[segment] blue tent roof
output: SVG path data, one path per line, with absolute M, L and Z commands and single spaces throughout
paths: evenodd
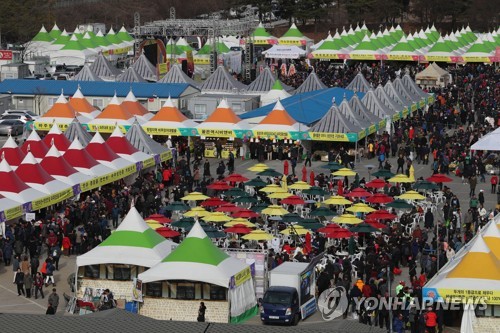
M 344 99 L 344 94 L 349 101 L 354 94 L 354 91 L 338 88 L 327 88 L 329 89 L 324 89 L 297 94 L 282 100 L 281 103 L 292 118 L 301 123 L 308 125 L 310 125 L 319 120 L 326 114 L 331 107 L 334 98 L 337 103 L 339 103 Z M 271 103 L 271 104 L 261 107 L 243 114 L 239 115 L 242 119 L 246 119 L 265 116 L 271 111 L 276 103 Z M 364 95 L 364 93 L 357 92 L 358 97 L 361 99 Z
M 83 94 L 87 96 L 112 96 L 116 93 L 118 97 L 125 97 L 131 89 L 137 98 L 151 98 L 156 96 L 159 98 L 166 98 L 170 96 L 173 98 L 179 98 L 182 94 L 190 85 L 178 83 L 140 83 L 118 82 L 98 82 L 51 80 L 26 80 L 8 79 L 0 83 L 0 93 L 5 93 L 17 95 L 59 95 L 63 90 L 65 95 L 73 95 L 79 85 Z

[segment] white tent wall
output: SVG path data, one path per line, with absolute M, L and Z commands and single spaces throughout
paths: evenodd
M 255 293 L 253 277 L 239 286 L 233 289 L 229 289 L 230 310 L 230 314 L 231 318 L 235 318 L 242 315 L 246 312 L 250 311 L 256 307 L 257 303 Z

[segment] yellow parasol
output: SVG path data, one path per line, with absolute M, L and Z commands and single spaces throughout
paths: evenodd
M 269 168 L 266 164 L 260 163 L 259 163 L 255 165 L 247 169 L 247 170 L 255 172 L 260 172 L 265 170 Z
M 146 222 L 148 226 L 154 230 L 158 229 L 159 228 L 164 226 L 162 225 L 156 221 L 154 220 L 147 220 L 144 222 Z
M 202 218 L 204 221 L 209 222 L 228 222 L 232 220 L 233 219 L 222 212 L 216 212 Z
M 371 207 L 366 204 L 362 203 L 357 203 L 352 206 L 347 208 L 346 211 L 357 213 L 370 213 L 377 210 Z
M 333 218 L 332 221 L 333 222 L 337 223 L 350 224 L 357 224 L 362 222 L 364 220 L 362 220 L 351 214 L 344 214 Z
M 289 227 L 281 231 L 280 233 L 286 235 L 304 235 L 311 232 L 311 231 L 307 229 L 300 225 L 296 225 Z
M 321 203 L 328 205 L 349 205 L 353 203 L 349 200 L 341 196 L 331 196 L 331 197 Z
M 303 181 L 298 181 L 288 187 L 289 189 L 298 190 L 305 190 L 310 188 L 311 186 L 307 183 Z
M 262 230 L 255 230 L 251 232 L 250 233 L 243 236 L 240 238 L 247 240 L 253 240 L 257 241 L 264 240 L 270 240 L 274 238 L 273 235 L 269 234 Z
M 293 195 L 292 194 L 287 192 L 283 192 L 279 191 L 280 192 L 275 192 L 268 195 L 268 198 L 273 199 L 284 199 L 289 197 Z
M 412 190 L 413 191 L 408 191 L 398 197 L 399 199 L 410 200 L 423 200 L 427 198 L 417 192 Z
M 181 200 L 190 201 L 202 201 L 208 199 L 209 199 L 209 197 L 199 192 L 191 192 L 186 196 L 182 197 Z
M 211 213 L 211 212 L 205 210 L 204 208 L 200 207 L 194 207 L 190 210 L 183 214 L 183 216 L 188 217 L 204 217 L 212 214 Z
M 288 213 L 288 211 L 282 207 L 278 205 L 271 205 L 261 211 L 262 214 L 277 216 L 279 216 L 284 215 Z
M 354 176 L 358 173 L 348 168 L 342 168 L 332 173 L 332 175 L 337 176 Z
M 277 192 L 284 189 L 278 185 L 274 184 L 271 184 L 259 190 L 262 192 L 269 193 L 271 193 Z
M 389 182 L 396 183 L 410 183 L 414 182 L 407 176 L 403 174 L 398 174 L 388 180 Z
M 242 218 L 238 218 L 231 220 L 231 221 L 224 224 L 224 227 L 231 227 L 238 224 L 241 224 L 246 226 L 252 228 L 256 226 L 254 223 L 250 222 L 246 219 Z

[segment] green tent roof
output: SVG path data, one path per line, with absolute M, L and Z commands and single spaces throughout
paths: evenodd
M 379 49 L 378 47 L 374 45 L 368 36 L 365 36 L 362 41 L 358 44 L 354 50 L 356 51 L 360 51 L 364 50 L 369 51 L 375 51 Z
M 103 47 L 105 47 L 111 45 L 113 44 L 103 35 L 101 31 L 99 31 L 94 39 L 95 43 L 100 46 Z
M 111 27 L 106 37 L 110 43 L 115 44 L 117 45 L 122 43 L 122 40 L 118 37 L 117 36 L 114 31 Z
M 207 42 L 198 52 L 197 55 L 209 55 L 213 50 L 213 48 L 212 43 Z M 216 49 L 218 53 L 226 53 L 230 51 L 230 50 L 225 44 L 221 42 L 217 42 L 216 45 Z
M 438 41 L 429 49 L 427 53 L 436 52 L 447 52 L 452 53 L 453 51 L 449 45 L 444 41 L 442 37 L 440 37 Z
M 352 46 L 356 44 L 357 44 L 347 33 L 345 30 L 340 34 L 341 38 L 347 45 Z
M 127 41 L 129 42 L 134 41 L 134 39 L 127 31 L 123 25 L 122 27 L 116 35 L 119 39 L 123 41 Z
M 253 37 L 271 37 L 273 36 L 269 33 L 267 31 L 262 24 L 263 23 L 259 23 L 259 24 L 256 28 L 252 34 Z
M 136 247 L 153 248 L 166 239 L 150 228 L 142 232 L 123 230 L 117 230 L 110 235 L 105 241 L 100 244 L 100 246 L 119 246 Z
M 57 25 L 57 23 L 56 25 L 55 23 L 53 27 L 49 33 L 49 34 L 53 39 L 57 39 L 61 34 L 62 33 Z
M 53 40 L 53 39 L 49 34 L 43 25 L 42 27 L 38 33 L 33 37 L 32 41 L 35 42 L 52 42 Z
M 63 50 L 77 50 L 81 51 L 86 49 L 86 48 L 78 39 L 74 34 L 62 49 Z
M 181 37 L 181 38 L 178 39 L 176 43 L 176 46 L 184 52 L 191 51 L 193 51 L 193 48 L 187 43 L 185 39 Z
M 360 38 L 355 32 L 352 28 L 351 26 L 349 30 L 347 33 L 350 38 L 357 43 L 360 43 L 364 36 Z
M 71 38 L 67 33 L 65 29 L 61 34 L 52 44 L 59 45 L 66 45 L 66 44 L 70 39 Z
M 334 42 L 342 49 L 347 48 L 350 46 L 346 41 L 344 41 L 337 31 L 333 37 Z
M 491 53 L 492 50 L 486 46 L 483 42 L 482 38 L 478 38 L 478 40 L 468 49 L 466 53 Z
M 316 51 L 320 51 L 329 50 L 337 51 L 343 48 L 344 47 L 341 47 L 339 43 L 340 39 L 332 40 L 325 40 L 316 50 Z M 348 45 L 344 46 L 347 47 L 347 46 Z
M 288 37 L 304 37 L 304 36 L 300 31 L 295 24 L 294 22 L 291 27 L 288 30 L 281 38 Z
M 165 48 L 166 50 L 166 54 L 170 54 L 179 55 L 183 53 L 184 51 L 174 43 L 175 42 L 171 39 L 167 44 Z
M 272 90 L 284 90 L 284 89 L 280 81 L 281 80 L 276 79 L 271 89 Z
M 98 47 L 100 47 L 99 46 L 93 38 L 87 32 L 84 36 L 80 41 L 81 44 L 85 47 L 89 49 L 94 49 Z
M 403 36 L 399 42 L 391 49 L 391 52 L 401 51 L 410 52 L 414 52 L 415 50 L 415 48 L 408 42 L 404 36 Z

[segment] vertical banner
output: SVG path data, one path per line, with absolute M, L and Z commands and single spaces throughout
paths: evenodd
M 187 62 L 188 76 L 192 77 L 194 73 L 194 62 L 193 53 L 191 50 L 187 50 L 189 51 L 186 51 Z
M 136 278 L 134 278 L 133 281 L 133 293 L 132 300 L 138 302 L 143 302 L 142 291 L 142 281 Z

